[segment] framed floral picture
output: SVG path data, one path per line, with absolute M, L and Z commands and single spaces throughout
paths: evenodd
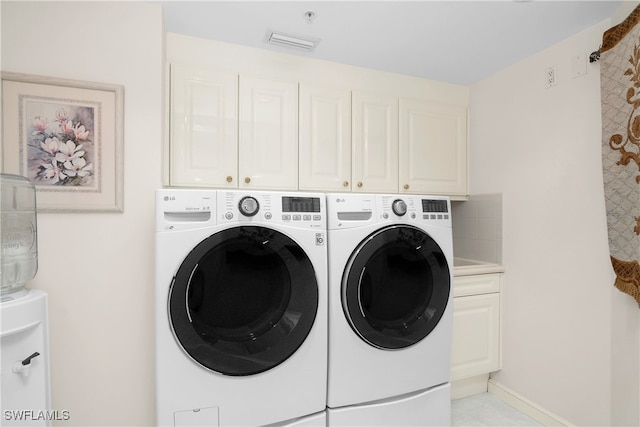
M 2 172 L 23 175 L 35 186 L 38 211 L 123 211 L 123 104 L 124 90 L 122 86 L 61 79 L 14 73 L 2 72 Z

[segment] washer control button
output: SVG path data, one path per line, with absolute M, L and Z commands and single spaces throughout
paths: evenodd
M 259 203 L 255 198 L 250 196 L 246 196 L 241 199 L 238 206 L 241 213 L 245 216 L 250 217 L 256 215 L 259 210 Z
M 266 212 L 264 215 L 265 219 L 270 220 L 272 218 L 272 214 L 270 212 Z
M 406 203 L 402 200 L 401 199 L 397 199 L 393 201 L 392 206 L 393 213 L 399 216 L 401 216 L 405 215 L 407 211 L 407 207 Z
M 229 220 L 233 219 L 233 215 L 234 216 L 232 212 L 226 212 L 224 216 L 225 218 L 225 219 Z

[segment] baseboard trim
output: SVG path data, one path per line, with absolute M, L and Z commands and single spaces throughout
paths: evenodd
M 572 424 L 520 395 L 514 391 L 493 379 L 489 379 L 488 384 L 488 392 L 496 396 L 510 406 L 515 408 L 529 417 L 546 426 L 572 426 Z
M 487 392 L 487 386 L 489 377 L 489 373 L 469 378 L 462 379 L 454 381 L 451 381 L 451 399 L 456 400 L 466 398 L 478 394 Z

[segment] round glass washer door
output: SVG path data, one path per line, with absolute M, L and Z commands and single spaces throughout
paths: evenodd
M 429 235 L 419 228 L 407 225 L 393 225 L 376 231 L 363 240 L 352 254 L 343 273 L 342 286 L 342 298 L 343 310 L 351 327 L 366 343 L 382 349 L 402 349 L 418 343 L 434 329 L 442 317 L 449 299 L 451 281 L 449 267 L 442 249 Z
M 294 240 L 279 231 L 259 226 L 242 226 L 224 230 L 212 235 L 197 245 L 187 256 L 177 271 L 169 293 L 168 306 L 170 321 L 175 337 L 185 352 L 195 361 L 206 368 L 227 375 L 251 375 L 266 371 L 285 361 L 302 345 L 312 328 L 318 308 L 318 286 L 314 268 L 306 253 Z

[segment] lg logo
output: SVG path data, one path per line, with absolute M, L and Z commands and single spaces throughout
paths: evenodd
M 175 201 L 175 196 L 164 196 L 164 200 L 165 202 L 168 201 Z
M 340 199 L 342 198 L 337 198 L 336 201 L 338 203 L 345 202 L 345 199 L 344 198 Z

